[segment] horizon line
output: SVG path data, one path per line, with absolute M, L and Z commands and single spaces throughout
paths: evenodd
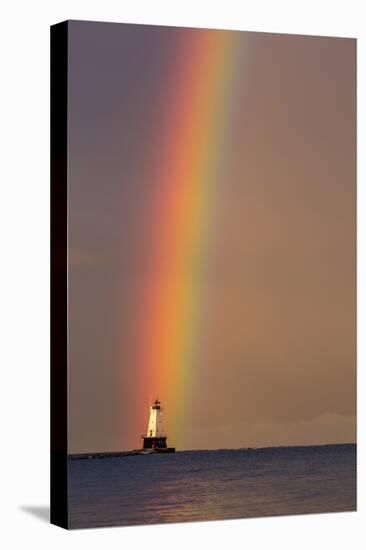
M 315 447 L 334 446 L 357 445 L 357 440 L 352 442 L 325 443 L 311 444 L 278 445 L 272 445 L 260 447 L 251 446 L 247 447 L 222 447 L 211 449 L 206 448 L 198 449 L 181 449 L 174 452 L 204 452 L 227 451 L 250 451 L 271 449 L 290 448 Z M 132 449 L 130 450 L 102 451 L 88 451 L 67 453 L 67 457 L 91 455 L 114 455 L 131 453 L 140 449 Z

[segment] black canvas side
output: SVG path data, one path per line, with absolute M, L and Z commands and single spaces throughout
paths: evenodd
M 68 47 L 68 23 L 64 22 L 51 27 L 51 378 L 51 479 L 50 522 L 64 528 L 68 528 L 67 469 L 67 129 Z

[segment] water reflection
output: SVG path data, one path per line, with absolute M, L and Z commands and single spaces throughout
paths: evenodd
M 226 519 L 286 514 L 313 513 L 356 510 L 356 448 L 353 444 L 318 447 L 260 449 L 250 452 L 243 450 L 182 452 L 170 455 L 135 456 L 120 458 L 69 461 L 69 475 L 70 522 L 72 527 L 109 526 Z

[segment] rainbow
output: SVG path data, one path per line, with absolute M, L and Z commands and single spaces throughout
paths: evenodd
M 177 61 L 165 91 L 164 117 L 153 145 L 155 164 L 150 173 L 155 194 L 151 205 L 148 266 L 143 289 L 139 297 L 141 314 L 137 331 L 139 339 L 136 343 L 139 356 L 137 368 L 138 386 L 140 398 L 138 406 L 146 410 L 150 396 L 159 396 L 167 411 L 171 443 L 184 448 L 185 408 L 194 380 L 194 372 L 200 333 L 202 329 L 200 316 L 204 303 L 204 289 L 202 275 L 205 263 L 205 250 L 209 241 L 215 208 L 214 192 L 219 180 L 220 168 L 224 162 L 225 151 L 224 142 L 233 102 L 232 92 L 239 48 L 238 32 L 214 30 L 186 29 L 179 36 Z

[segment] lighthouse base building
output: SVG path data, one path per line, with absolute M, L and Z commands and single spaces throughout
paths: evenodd
M 158 399 L 156 399 L 150 408 L 150 414 L 147 434 L 142 436 L 143 444 L 142 451 L 151 452 L 175 452 L 175 448 L 169 448 L 167 445 L 167 436 L 164 427 L 164 412 Z

